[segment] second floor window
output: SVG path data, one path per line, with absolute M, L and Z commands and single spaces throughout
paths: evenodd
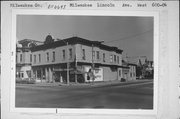
M 54 63 L 55 59 L 55 51 L 53 51 L 53 56 L 52 60 Z
M 132 71 L 130 74 L 130 77 L 132 77 Z
M 30 54 L 30 62 L 32 62 L 32 54 Z
M 63 59 L 65 59 L 65 50 L 61 51 L 63 52 Z
M 85 54 L 85 49 L 82 49 L 82 59 L 85 60 L 86 59 Z
M 114 63 L 116 63 L 116 55 L 114 55 Z
M 136 75 L 135 72 L 133 73 L 135 78 Z
M 119 75 L 121 78 L 121 70 L 119 70 Z
M 119 56 L 117 56 L 117 62 L 119 65 Z
M 72 59 L 72 49 L 70 47 L 69 52 L 69 59 Z
M 18 61 L 17 57 L 18 58 L 17 54 L 16 53 L 16 64 Z
M 20 62 L 22 62 L 22 54 L 20 54 Z
M 103 62 L 105 62 L 105 53 L 103 53 Z
M 39 62 L 41 62 L 41 55 L 39 53 Z
M 98 61 L 100 58 L 100 56 L 99 51 L 96 51 L 97 59 Z
M 48 63 L 49 61 L 49 53 L 46 53 L 46 59 Z
M 95 51 L 92 51 L 92 56 L 94 60 L 95 57 Z
M 113 55 L 110 55 L 110 62 L 113 62 Z
M 36 55 L 34 55 L 34 63 L 36 63 Z

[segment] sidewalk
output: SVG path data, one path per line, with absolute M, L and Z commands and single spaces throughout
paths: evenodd
M 78 83 L 70 82 L 69 84 L 63 83 L 57 83 L 59 82 L 51 83 L 43 83 L 27 84 L 18 84 L 16 85 L 23 86 L 27 86 L 25 85 L 31 86 L 46 87 L 54 87 L 63 86 L 64 88 L 64 86 L 68 87 L 66 86 L 71 87 L 85 87 L 89 86 L 87 87 L 91 86 L 96 87 L 102 86 L 100 87 L 105 86 L 114 86 L 119 85 L 117 86 L 126 85 L 140 83 L 152 82 L 153 80 L 144 79 L 142 80 L 136 80 L 124 82 L 120 82 L 119 80 L 109 81 L 92 82 L 88 83 Z
M 121 86 L 133 84 L 140 83 L 152 82 L 152 80 L 146 80 L 148 79 L 144 80 L 146 79 L 142 80 L 137 80 L 124 82 L 120 82 L 119 80 L 112 81 L 108 81 L 96 82 L 92 83 L 92 81 L 89 85 L 94 87 L 98 87 L 101 86 L 99 87 L 110 86 L 117 86 L 115 85 L 120 86 Z

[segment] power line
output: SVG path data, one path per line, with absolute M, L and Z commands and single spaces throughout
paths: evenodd
M 132 35 L 133 36 L 129 36 L 119 39 L 106 42 L 103 43 L 109 43 L 121 40 L 128 39 L 129 37 L 129 39 L 133 37 L 136 37 L 142 35 L 151 31 L 153 31 L 153 28 L 150 29 L 150 30 L 140 33 Z

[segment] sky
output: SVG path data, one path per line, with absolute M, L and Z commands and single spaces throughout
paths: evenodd
M 44 41 L 48 34 L 52 35 L 54 39 L 62 39 L 71 37 L 76 36 L 90 40 L 99 41 L 104 41 L 104 45 L 115 46 L 123 50 L 123 56 L 134 57 L 142 56 L 146 56 L 148 60 L 153 60 L 153 17 L 148 17 L 114 16 L 71 16 L 49 15 L 17 15 L 17 39 L 20 40 L 27 39 L 31 39 L 39 41 Z

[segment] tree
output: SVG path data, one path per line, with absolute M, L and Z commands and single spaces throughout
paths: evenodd
M 137 66 L 136 69 L 136 76 L 139 77 L 142 75 L 142 67 L 141 66 Z

